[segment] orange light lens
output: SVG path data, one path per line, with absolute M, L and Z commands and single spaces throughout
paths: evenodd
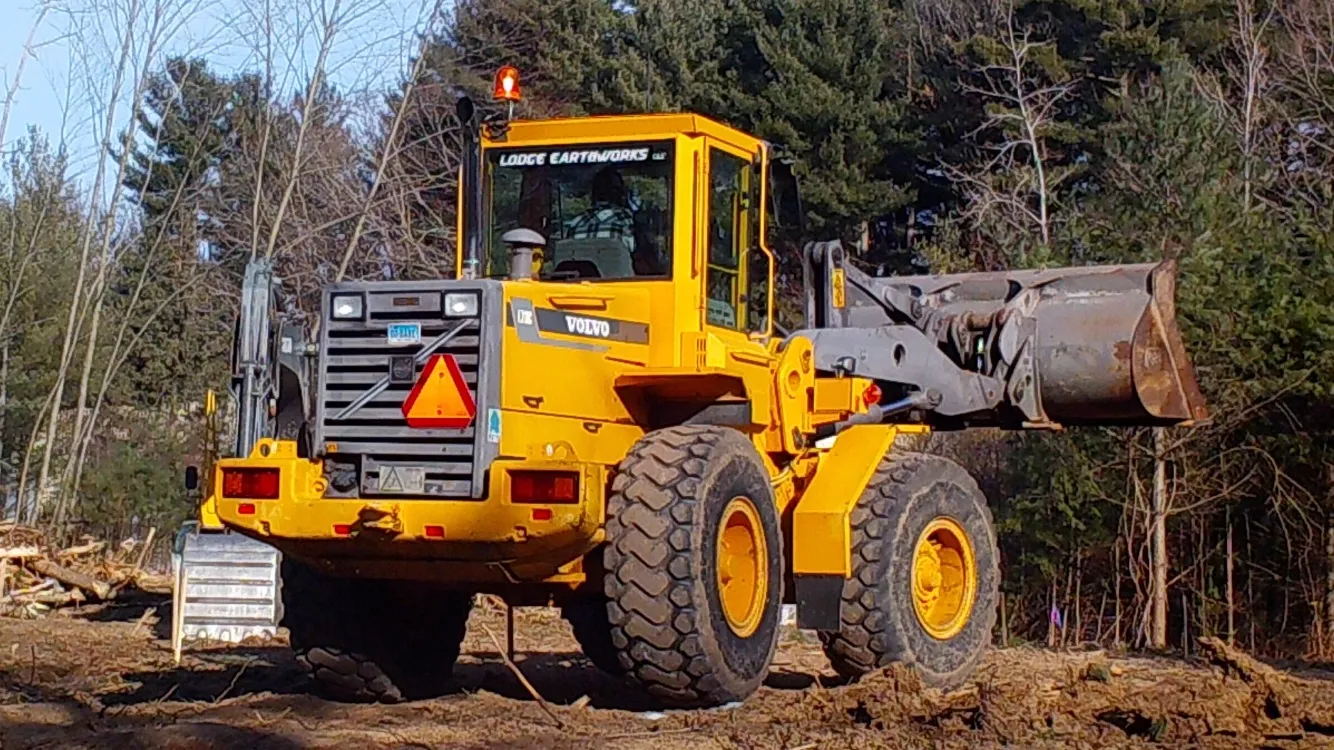
M 578 501 L 578 474 L 574 472 L 544 471 L 511 471 L 510 475 L 511 503 L 574 503 Z
M 864 404 L 868 406 L 879 403 L 882 397 L 882 391 L 877 384 L 873 383 L 864 390 L 862 396 Z
M 223 468 L 222 473 L 222 481 L 223 497 L 230 499 L 278 499 L 280 487 L 280 470 L 275 468 Z
M 512 66 L 504 66 L 497 71 L 493 93 L 493 98 L 498 101 L 521 101 L 518 70 Z

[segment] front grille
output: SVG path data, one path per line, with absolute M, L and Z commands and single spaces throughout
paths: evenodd
M 333 321 L 326 315 L 320 359 L 319 447 L 325 460 L 329 497 L 367 496 L 464 498 L 478 496 L 478 428 L 486 423 L 477 417 L 467 429 L 429 429 L 409 427 L 401 409 L 412 388 L 413 382 L 390 382 L 390 357 L 414 357 L 414 382 L 433 353 L 453 355 L 476 402 L 479 416 L 485 414 L 486 387 L 480 389 L 484 306 L 479 306 L 479 316 L 465 319 L 445 318 L 441 312 L 442 288 L 404 288 L 399 284 L 356 286 L 365 292 L 364 321 Z M 408 322 L 421 324 L 420 344 L 390 344 L 387 333 L 391 324 Z M 443 336 L 447 338 L 436 347 L 430 346 Z

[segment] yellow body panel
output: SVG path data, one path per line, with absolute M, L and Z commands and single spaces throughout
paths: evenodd
M 543 581 L 602 541 L 606 468 L 597 464 L 551 459 L 496 460 L 490 469 L 492 496 L 482 501 L 405 499 L 326 499 L 321 462 L 298 457 L 296 442 L 263 440 L 246 459 L 221 459 L 214 489 L 220 513 L 232 528 L 252 537 L 281 546 L 297 556 L 318 557 L 323 566 L 349 574 L 361 573 L 374 560 L 420 563 L 418 570 L 434 571 L 413 577 L 445 579 L 440 563 L 463 562 L 482 568 L 526 568 L 525 580 Z M 580 473 L 580 502 L 565 504 L 513 504 L 509 502 L 509 469 L 562 470 Z M 278 468 L 282 473 L 280 500 L 223 498 L 222 475 L 227 467 Z M 443 526 L 443 536 L 431 536 L 426 527 Z M 534 510 L 551 511 L 548 518 L 535 519 Z M 242 514 L 242 506 L 250 506 L 254 511 Z
M 205 497 L 199 508 L 199 529 L 206 531 L 223 531 L 225 527 L 217 509 L 217 495 L 213 492 L 214 482 L 214 473 L 218 459 L 217 399 L 214 391 L 210 389 L 206 392 L 204 409 L 205 421 L 205 436 L 203 450 L 204 456 L 202 475 L 206 484 Z

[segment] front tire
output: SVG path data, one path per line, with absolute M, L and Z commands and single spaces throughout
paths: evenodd
M 939 456 L 905 453 L 885 457 L 852 512 L 852 575 L 843 583 L 839 631 L 820 634 L 826 654 L 837 673 L 852 679 L 897 662 L 916 668 L 926 686 L 947 690 L 959 687 L 972 675 L 990 643 L 997 610 L 999 575 L 998 554 L 991 514 L 974 479 L 957 463 Z
M 779 629 L 783 558 L 782 537 L 769 475 L 755 447 L 741 433 L 721 426 L 693 426 L 662 429 L 645 435 L 620 464 L 608 499 L 604 589 L 609 600 L 610 634 L 621 668 L 651 695 L 669 705 L 681 707 L 713 706 L 746 699 L 760 686 L 774 657 Z
M 289 631 L 291 644 L 301 667 L 313 681 L 316 693 L 337 701 L 394 703 L 438 696 L 446 691 L 461 646 L 472 606 L 470 594 L 440 590 L 425 584 L 329 577 L 299 562 L 285 558 L 282 563 L 284 617 L 282 623 Z

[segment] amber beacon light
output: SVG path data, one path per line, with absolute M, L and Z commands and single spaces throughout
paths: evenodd
M 521 100 L 518 70 L 512 66 L 504 66 L 498 70 L 495 79 L 493 95 L 494 100 L 516 102 Z

